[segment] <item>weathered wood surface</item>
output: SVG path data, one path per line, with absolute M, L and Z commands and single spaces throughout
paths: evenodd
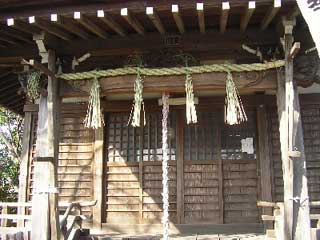
M 265 72 L 233 73 L 233 79 L 237 86 L 241 90 L 252 91 L 276 90 L 276 70 L 269 70 Z M 153 76 L 148 76 L 144 78 L 144 93 L 153 92 L 162 92 L 166 91 L 175 92 L 185 92 L 185 75 L 179 76 L 165 76 L 161 77 Z M 133 88 L 136 77 L 135 75 L 129 75 L 125 76 L 102 78 L 99 81 L 101 88 L 101 96 L 112 93 L 133 93 Z M 202 74 L 192 74 L 194 90 L 196 91 L 203 90 L 225 90 L 226 73 L 204 73 Z M 63 81 L 63 85 L 61 91 L 61 95 L 65 97 L 80 96 L 87 96 L 90 89 L 90 81 L 77 81 L 79 86 L 76 90 L 68 84 L 68 81 Z
M 50 188 L 54 190 L 57 186 L 56 181 L 57 174 L 56 170 L 57 164 L 57 134 L 56 130 L 58 121 L 57 117 L 58 107 L 58 84 L 57 79 L 48 77 L 48 96 L 40 96 L 37 138 L 37 157 L 50 157 L 52 161 L 36 161 L 34 164 L 34 192 L 32 202 L 33 206 L 32 217 L 32 222 L 37 223 L 32 225 L 32 239 L 36 240 L 45 239 L 50 239 L 54 240 L 59 238 L 58 214 L 57 207 L 57 194 L 49 189 Z M 51 71 L 55 71 L 55 53 L 49 50 L 48 57 L 48 67 Z M 44 194 L 40 192 L 44 190 Z
M 309 211 L 308 190 L 306 174 L 306 167 L 303 138 L 299 99 L 296 87 L 293 81 L 293 64 L 292 59 L 288 58 L 293 42 L 292 31 L 293 23 L 287 20 L 285 23 L 285 45 L 284 43 L 285 57 L 286 61 L 284 79 L 279 73 L 278 82 L 278 115 L 280 124 L 279 128 L 280 134 L 281 155 L 283 176 L 284 190 L 284 217 L 283 226 L 284 234 L 283 239 L 310 239 L 310 222 Z M 289 153 L 296 150 L 300 152 L 301 156 L 297 158 L 289 155 Z M 293 197 L 297 197 L 300 201 L 293 201 Z
M 25 115 L 24 122 L 23 139 L 22 146 L 21 159 L 19 177 L 19 187 L 18 198 L 18 202 L 27 202 L 28 200 L 28 172 L 30 160 L 29 150 L 31 145 L 32 123 L 32 113 L 30 112 L 26 112 Z M 23 208 L 18 208 L 19 215 L 20 214 L 25 214 L 25 209 Z M 23 226 L 23 224 L 20 220 L 18 226 Z
M 103 151 L 104 133 L 104 128 L 100 128 L 96 130 L 95 129 L 94 151 L 94 162 L 93 175 L 94 199 L 97 200 L 97 204 L 93 207 L 93 227 L 97 229 L 101 229 L 101 225 L 103 220 L 104 198 L 104 166 L 103 162 L 104 156 L 103 157 L 104 149 Z M 88 173 L 90 174 L 90 169 L 88 169 Z
M 260 180 L 260 199 L 263 201 L 272 201 L 272 164 L 269 145 L 269 137 L 268 130 L 269 130 L 267 113 L 265 106 L 262 105 L 257 108 L 257 120 L 258 136 L 259 152 Z M 262 212 L 264 214 L 272 214 L 272 209 L 263 209 Z

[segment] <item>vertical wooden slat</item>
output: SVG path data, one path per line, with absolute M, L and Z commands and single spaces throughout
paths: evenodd
M 260 195 L 262 201 L 267 201 L 272 202 L 271 167 L 271 161 L 269 145 L 268 124 L 267 113 L 264 105 L 260 105 L 257 110 L 257 118 L 258 140 L 259 157 L 260 175 L 260 188 L 261 192 Z M 267 208 L 263 208 L 263 213 L 268 215 L 272 214 L 272 210 Z
M 123 129 L 124 119 L 124 115 L 122 112 L 120 115 L 120 145 L 119 154 L 122 155 L 123 145 Z
M 178 112 L 176 120 L 177 121 L 176 128 L 176 168 L 177 180 L 176 178 L 177 186 L 177 223 L 179 224 L 184 223 L 184 143 L 183 145 L 184 139 L 184 116 L 183 112 Z
M 139 131 L 140 129 L 139 146 L 140 157 L 139 162 L 139 222 L 142 223 L 143 221 L 143 142 L 144 130 L 144 126 L 140 126 Z M 141 122 L 143 122 L 143 118 L 142 120 Z M 143 116 L 141 117 L 142 119 L 143 117 Z
M 218 173 L 219 191 L 219 220 L 220 224 L 223 224 L 224 222 L 224 203 L 223 182 L 223 163 L 221 155 L 221 129 L 218 129 L 217 127 L 217 132 L 216 137 L 217 135 L 218 157 Z
M 32 144 L 31 140 L 32 136 L 32 113 L 30 112 L 25 112 L 24 124 L 23 139 L 22 146 L 21 161 L 20 165 L 19 182 L 19 186 L 18 201 L 21 202 L 27 202 L 28 200 L 28 181 L 29 171 L 30 157 L 30 153 L 32 150 Z M 18 213 L 22 215 L 26 213 L 24 207 L 19 207 L 18 209 Z M 23 227 L 24 223 L 24 221 L 23 220 L 19 220 L 17 225 L 19 226 L 17 227 Z
M 199 135 L 198 130 L 198 125 L 195 125 L 195 151 L 196 151 L 195 153 L 196 157 L 195 155 L 195 160 L 198 161 L 199 159 L 199 138 L 198 133 Z
M 104 132 L 104 128 L 102 127 L 95 130 L 94 154 L 94 169 L 93 173 L 94 190 L 93 188 L 94 194 L 94 198 L 97 202 L 95 206 L 93 208 L 93 228 L 99 230 L 100 230 L 102 226 L 102 222 L 104 207 L 103 194 L 104 196 L 103 172 L 104 174 L 103 167 L 103 148 Z
M 154 148 L 154 160 L 158 159 L 157 158 L 157 154 L 158 138 L 158 116 L 156 113 L 155 118 L 155 134 L 154 139 L 155 137 Z
M 112 159 L 113 157 L 113 162 L 117 161 L 116 160 L 116 131 L 117 119 L 116 121 L 117 115 L 113 115 L 113 128 L 114 126 L 113 133 L 113 155 Z
M 150 130 L 151 115 L 149 113 L 147 116 L 147 132 L 148 136 L 147 137 L 148 153 L 148 161 L 150 161 L 150 156 L 151 140 L 151 130 L 150 132 L 151 128 Z
M 188 157 L 189 157 L 188 160 L 192 160 L 192 146 L 191 133 L 192 127 L 191 129 L 190 125 L 187 125 L 188 135 L 188 154 L 189 152 Z
M 126 133 L 127 147 L 127 157 L 126 161 L 129 161 L 130 159 L 129 155 L 130 153 L 129 149 L 130 147 L 130 138 L 129 134 L 130 136 L 129 131 L 129 125 L 127 125 L 126 128 Z

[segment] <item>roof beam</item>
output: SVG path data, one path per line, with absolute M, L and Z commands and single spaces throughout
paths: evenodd
M 224 33 L 226 30 L 228 18 L 229 14 L 230 6 L 229 2 L 222 2 L 222 6 L 220 18 L 220 33 Z
M 102 10 L 98 10 L 98 11 L 97 15 L 99 19 L 114 31 L 117 33 L 121 36 L 126 36 L 126 31 L 116 22 L 108 15 Z
M 108 35 L 104 29 L 103 29 L 88 18 L 86 16 L 82 15 L 81 14 L 80 18 L 75 19 L 80 23 L 80 24 L 93 33 L 98 36 L 104 39 L 108 39 Z
M 11 26 L 11 27 L 29 34 L 38 34 L 42 31 L 40 29 L 30 24 L 28 24 L 22 21 L 15 20 L 15 24 Z
M 260 29 L 263 30 L 265 30 L 271 22 L 278 12 L 280 10 L 281 6 L 281 0 L 274 0 L 273 5 L 268 11 L 263 19 L 261 23 Z
M 71 41 L 73 38 L 71 35 L 65 32 L 56 26 L 44 20 L 40 19 L 35 19 L 35 22 L 29 24 L 33 24 L 41 29 L 58 37 L 62 39 L 67 41 Z
M 146 7 L 146 14 L 152 22 L 159 32 L 160 33 L 163 35 L 167 32 L 166 31 L 163 25 L 159 16 L 153 7 Z
M 175 22 L 180 33 L 183 34 L 185 33 L 185 29 L 183 21 L 179 11 L 179 6 L 175 4 L 173 4 L 171 8 L 171 9 L 173 16 Z
M 122 8 L 120 14 L 121 12 L 121 16 L 136 30 L 139 34 L 143 35 L 145 34 L 145 30 L 143 26 L 138 22 L 136 18 L 133 17 L 133 16 L 128 9 L 129 8 Z
M 4 34 L 8 36 L 24 42 L 33 44 L 33 41 L 24 34 L 22 34 L 17 31 L 16 30 L 6 26 L 1 25 L 0 29 L 0 33 Z
M 201 33 L 205 33 L 205 25 L 204 8 L 204 4 L 202 3 L 197 3 L 196 6 L 198 18 L 199 28 Z
M 247 28 L 248 24 L 252 16 L 254 11 L 255 11 L 256 4 L 255 1 L 249 1 L 248 3 L 248 7 L 246 8 L 245 13 L 241 18 L 240 27 L 240 29 L 243 33 Z
M 10 37 L 6 36 L 2 34 L 0 36 L 0 40 L 7 43 L 15 45 L 19 45 L 21 44 L 14 39 Z
M 56 24 L 68 31 L 82 38 L 83 39 L 87 39 L 91 36 L 89 34 L 80 27 L 74 23 L 73 24 L 72 19 L 66 19 L 65 17 L 59 16 L 58 17 L 57 21 L 55 21 Z

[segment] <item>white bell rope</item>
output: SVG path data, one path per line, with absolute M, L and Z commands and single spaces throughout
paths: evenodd
M 163 216 L 162 220 L 163 228 L 163 240 L 168 240 L 169 238 L 169 198 L 168 177 L 168 159 L 169 161 L 168 152 L 168 126 L 169 104 L 169 95 L 165 93 L 163 93 L 162 98 L 163 105 L 162 112 L 163 117 L 162 120 L 162 151 L 163 155 L 162 164 L 162 180 L 163 188 L 162 192 L 163 206 Z

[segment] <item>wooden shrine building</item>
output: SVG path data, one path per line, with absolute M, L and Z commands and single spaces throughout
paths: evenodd
M 12 1 L 0 0 L 0 105 L 24 116 L 23 151 L 21 162 L 18 203 L 32 203 L 31 211 L 18 205 L 19 216 L 31 214 L 25 221 L 17 223 L 23 228 L 30 220 L 32 240 L 57 239 L 60 231 L 58 206 L 62 203 L 85 203 L 80 206 L 83 215 L 90 216 L 88 228 L 123 233 L 134 227 L 150 232 L 160 224 L 163 213 L 162 200 L 162 162 L 163 158 L 162 127 L 162 106 L 159 102 L 163 93 L 169 94 L 168 147 L 169 207 L 170 231 L 182 231 L 185 226 L 209 227 L 219 224 L 262 227 L 264 221 L 277 222 L 279 210 L 282 219 L 276 228 L 278 239 L 310 239 L 309 227 L 316 227 L 319 214 L 320 186 L 320 62 L 311 37 L 306 24 L 294 0 L 167 1 L 127 1 L 123 0 L 87 1 L 55 0 Z M 239 124 L 229 125 L 225 123 L 225 103 L 227 70 L 209 70 L 205 66 L 239 69 L 231 72 L 235 84 L 239 91 L 247 120 Z M 86 128 L 84 122 L 87 112 L 91 85 L 94 78 L 98 79 L 100 86 L 100 103 L 104 125 L 96 129 Z M 136 70 L 141 71 L 145 116 L 141 112 L 142 125 L 133 128 L 129 121 L 135 93 Z M 186 124 L 185 71 L 190 68 L 198 122 L 193 124 Z M 38 98 L 30 95 L 30 72 L 41 72 Z

